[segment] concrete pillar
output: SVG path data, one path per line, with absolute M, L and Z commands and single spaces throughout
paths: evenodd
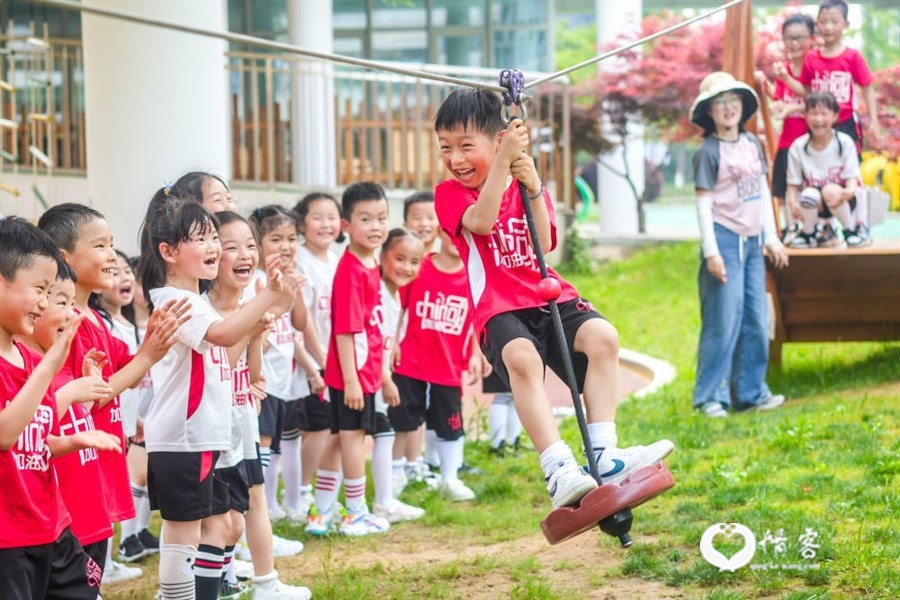
M 231 160 L 228 85 L 224 41 L 83 13 L 82 20 L 84 53 L 86 142 L 89 203 L 109 218 L 117 246 L 130 253 L 138 250 L 138 233 L 149 199 L 158 188 L 191 170 L 207 170 L 229 179 Z M 207 29 L 226 30 L 226 6 L 223 0 L 190 0 L 175 3 L 152 0 L 83 0 L 85 4 L 118 10 Z
M 602 232 L 613 234 L 633 234 L 638 232 L 637 202 L 631 189 L 625 179 L 600 165 L 598 173 L 600 228 Z M 620 43 L 623 36 L 639 35 L 642 16 L 642 1 L 596 0 L 597 28 L 598 47 L 603 51 Z M 643 126 L 637 125 L 631 128 L 628 135 L 627 154 L 623 154 L 621 147 L 602 157 L 614 170 L 622 172 L 627 160 L 632 179 L 640 194 L 644 191 L 644 159 Z M 613 58 L 597 64 L 601 75 L 623 68 L 622 63 Z M 609 131 L 609 124 L 602 123 L 605 132 Z M 616 135 L 607 133 L 610 139 L 616 140 Z
M 333 188 L 336 184 L 335 101 L 332 66 L 329 62 L 313 61 L 297 62 L 298 68 L 293 79 L 292 114 L 292 155 L 293 181 L 305 187 L 322 187 Z M 290 44 L 326 53 L 333 53 L 332 0 L 286 0 L 288 16 Z

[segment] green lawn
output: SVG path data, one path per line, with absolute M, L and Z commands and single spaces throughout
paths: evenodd
M 316 598 L 646 598 L 897 598 L 900 594 L 898 515 L 900 344 L 822 344 L 785 346 L 783 371 L 770 374 L 770 386 L 790 399 L 784 408 L 767 414 L 740 414 L 719 421 L 699 416 L 690 410 L 699 315 L 696 287 L 697 249 L 695 243 L 650 248 L 621 263 L 603 266 L 589 276 L 571 276 L 572 281 L 618 327 L 623 346 L 671 361 L 679 369 L 675 383 L 651 396 L 622 404 L 618 417 L 621 444 L 645 443 L 665 436 L 674 440 L 678 449 L 667 462 L 678 483 L 672 491 L 635 511 L 634 546 L 625 552 L 612 539 L 593 532 L 551 548 L 538 533 L 538 523 L 550 507 L 533 453 L 497 461 L 487 455 L 485 443 L 467 444 L 467 459 L 486 472 L 467 479 L 479 498 L 469 505 L 453 504 L 418 486 L 403 497 L 429 511 L 423 522 L 398 525 L 385 534 L 361 539 L 306 540 L 300 527 L 277 526 L 280 534 L 305 540 L 308 548 L 299 556 L 277 562 L 283 577 L 310 586 Z M 759 537 L 782 528 L 787 541 L 784 557 L 758 551 L 753 563 L 819 568 L 762 570 L 745 567 L 734 573 L 721 573 L 702 559 L 698 543 L 705 528 L 717 522 L 741 522 Z M 155 587 L 155 575 L 113 588 L 104 597 L 146 597 Z M 818 533 L 816 556 L 811 560 L 801 559 L 798 538 L 808 528 Z M 575 449 L 580 447 L 576 425 L 569 420 L 562 430 Z M 728 555 L 728 543 L 715 546 Z M 155 558 L 145 568 L 155 573 Z

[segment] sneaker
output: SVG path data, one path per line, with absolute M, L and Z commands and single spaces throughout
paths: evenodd
M 433 473 L 427 464 L 424 461 L 418 460 L 406 464 L 404 468 L 407 479 L 410 482 L 422 482 Z
M 305 508 L 307 509 L 302 511 L 286 506 L 281 507 L 285 514 L 286 518 L 290 523 L 295 524 L 302 524 L 306 522 L 308 511 L 308 507 Z
M 791 242 L 797 235 L 801 231 L 801 227 L 800 223 L 795 223 L 784 230 L 782 234 L 782 242 L 785 246 L 789 246 Z
M 234 600 L 240 598 L 240 596 L 249 590 L 248 586 L 240 581 L 233 583 L 226 580 L 223 580 L 220 586 L 219 594 L 218 596 L 219 600 Z
M 867 230 L 863 232 L 864 226 L 859 224 L 854 230 L 844 230 L 843 233 L 846 243 L 849 248 L 858 248 L 870 245 L 872 242 Z
M 240 581 L 246 581 L 253 578 L 254 572 L 252 562 L 243 559 L 233 558 L 232 563 L 234 567 L 234 573 L 236 578 Z
M 365 507 L 358 512 L 354 513 L 347 511 L 342 516 L 339 528 L 339 534 L 349 536 L 360 536 L 387 531 L 391 526 L 385 519 L 372 514 Z
M 783 405 L 785 401 L 785 397 L 779 393 L 775 395 L 771 395 L 765 399 L 753 406 L 754 409 L 758 411 L 766 411 L 775 409 Z
M 332 511 L 324 512 L 320 512 L 314 504 L 311 507 L 307 516 L 305 531 L 308 535 L 319 537 L 327 536 L 331 531 Z
M 507 446 L 504 440 L 501 440 L 499 445 L 495 447 L 491 446 L 488 451 L 490 455 L 499 458 L 505 458 L 513 454 L 511 448 Z
M 394 500 L 393 503 L 386 507 L 375 504 L 373 510 L 374 515 L 384 519 L 391 524 L 403 521 L 410 521 L 422 518 L 426 514 L 424 509 L 406 504 L 398 500 Z
M 581 498 L 597 486 L 596 481 L 573 461 L 560 462 L 547 480 L 547 488 L 551 498 L 554 509 L 577 504 Z
M 484 474 L 483 470 L 470 464 L 464 462 L 460 466 L 458 472 L 466 474 L 475 476 L 479 476 Z
M 143 529 L 137 534 L 138 538 L 144 547 L 148 549 L 152 553 L 159 553 L 159 538 L 151 533 L 147 528 Z
M 277 505 L 273 507 L 268 507 L 268 514 L 269 518 L 272 523 L 285 519 L 287 515 L 283 509 Z
M 446 498 L 453 501 L 458 502 L 470 501 L 475 499 L 475 493 L 459 479 L 451 479 L 443 482 L 441 486 L 441 495 Z
M 287 557 L 296 555 L 303 551 L 304 547 L 303 543 L 299 541 L 286 539 L 274 534 L 272 535 L 273 546 L 273 553 L 275 557 Z
M 792 239 L 789 245 L 791 248 L 802 249 L 807 249 L 816 248 L 816 242 L 815 233 L 808 234 L 800 232 Z
M 138 560 L 151 554 L 151 550 L 145 547 L 141 542 L 137 534 L 128 537 L 120 542 L 118 556 L 122 562 L 129 563 Z
M 605 484 L 622 482 L 638 468 L 658 463 L 673 451 L 674 445 L 671 441 L 664 439 L 647 446 L 635 446 L 623 449 L 615 448 L 606 448 L 598 458 L 601 481 Z
M 392 491 L 395 496 L 399 496 L 405 488 L 409 481 L 404 468 L 404 469 L 396 468 L 398 469 L 393 469 L 392 476 Z
M 143 573 L 142 569 L 135 567 L 129 567 L 113 560 L 110 566 L 104 570 L 103 577 L 103 584 L 110 584 L 128 580 L 140 577 Z
M 724 406 L 720 403 L 715 401 L 710 401 L 702 405 L 699 409 L 704 415 L 714 418 L 724 418 L 728 416 L 728 413 Z
M 841 241 L 834 229 L 830 223 L 825 223 L 821 228 L 816 238 L 816 247 L 821 248 L 834 248 L 842 245 Z
M 311 591 L 305 587 L 288 585 L 277 579 L 277 572 L 274 572 L 264 578 L 255 579 L 252 585 L 253 595 L 253 600 L 310 600 L 312 596 Z

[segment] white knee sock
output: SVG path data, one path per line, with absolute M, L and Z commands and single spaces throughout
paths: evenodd
M 506 429 L 506 441 L 507 445 L 512 445 L 517 441 L 521 434 L 523 428 L 514 405 L 510 405 L 508 411 Z
M 291 440 L 282 440 L 281 445 L 282 469 L 282 477 L 284 484 L 284 491 L 285 505 L 291 509 L 298 510 L 300 506 L 301 490 L 300 492 L 302 470 L 301 455 L 301 437 Z
M 164 600 L 193 600 L 195 596 L 195 579 L 193 568 L 198 549 L 190 546 L 171 544 L 160 545 L 159 573 L 160 591 Z
M 437 443 L 437 450 L 441 460 L 440 468 L 443 480 L 449 481 L 458 479 L 458 470 L 461 463 L 460 457 L 458 440 L 445 440 L 438 438 Z
M 270 510 L 278 506 L 278 502 L 277 491 L 278 485 L 280 454 L 272 453 L 268 467 L 264 470 L 264 489 L 267 501 L 267 505 Z
M 359 478 L 349 479 L 344 480 L 346 506 L 347 510 L 352 513 L 358 513 L 366 507 L 365 497 L 366 479 L 365 475 Z
M 388 507 L 393 503 L 392 480 L 393 465 L 392 456 L 395 436 L 392 434 L 375 437 L 371 463 L 371 469 L 374 482 L 375 504 L 384 507 Z
M 853 231 L 856 227 L 856 223 L 852 216 L 850 207 L 848 202 L 842 202 L 839 206 L 830 208 L 832 213 L 840 222 L 844 230 Z
M 131 493 L 135 507 L 136 513 L 135 517 L 121 522 L 121 540 L 123 541 L 140 532 L 144 527 L 141 517 L 141 500 L 146 499 L 149 508 L 149 500 L 146 486 L 142 486 L 130 481 Z
M 496 449 L 507 437 L 506 432 L 510 408 L 506 403 L 497 401 L 496 395 L 489 409 L 488 418 L 488 422 L 490 441 L 490 447 Z
M 112 562 L 113 564 L 112 555 L 112 549 L 114 536 L 109 538 L 107 542 L 105 563 L 104 570 L 105 571 L 112 568 Z
M 338 496 L 342 479 L 342 473 L 322 469 L 318 469 L 316 474 L 315 497 L 315 504 L 320 514 L 331 510 Z
M 431 466 L 438 466 L 440 459 L 440 455 L 437 449 L 437 436 L 434 430 L 426 428 L 424 439 L 424 461 Z

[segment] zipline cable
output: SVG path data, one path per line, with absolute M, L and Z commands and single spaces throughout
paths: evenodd
M 574 71 L 612 57 L 638 46 L 673 32 L 686 26 L 744 2 L 746 0 L 735 0 L 702 14 L 659 31 L 655 33 L 582 62 L 578 63 L 567 68 L 532 81 L 525 84 L 525 90 L 532 88 Z
M 286 53 L 356 66 L 372 70 L 378 70 L 460 86 L 501 93 L 507 92 L 507 88 L 497 85 L 408 68 L 395 64 L 356 58 L 310 50 L 293 45 L 239 33 L 216 31 L 160 20 L 111 9 L 87 5 L 69 0 L 29 0 L 33 3 L 102 16 L 214 38 L 240 44 L 244 44 L 266 48 Z M 732 0 L 731 2 L 640 39 L 559 71 L 526 83 L 524 89 L 532 88 L 582 68 L 615 56 L 641 45 L 744 2 L 746 0 Z

